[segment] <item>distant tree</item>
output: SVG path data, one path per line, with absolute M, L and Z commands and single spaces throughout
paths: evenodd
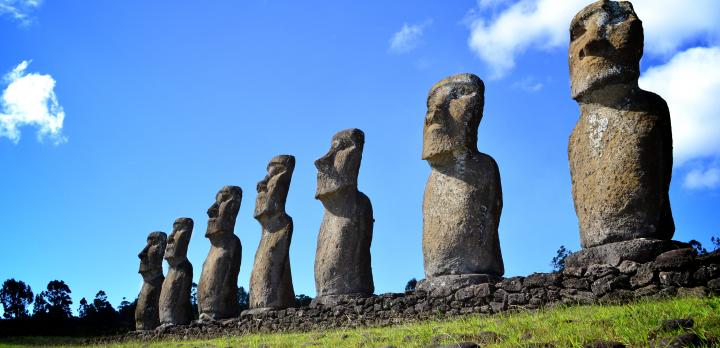
M 304 307 L 308 306 L 311 302 L 312 298 L 308 296 L 303 294 L 300 294 L 295 296 L 295 306 L 298 307 Z
M 2 302 L 3 310 L 4 310 L 3 317 L 6 319 L 16 318 L 14 319 L 27 318 L 29 315 L 27 308 L 33 301 L 33 293 L 30 286 L 26 285 L 23 281 L 17 281 L 14 279 L 9 279 L 4 282 L 0 291 L 0 302 Z
M 417 285 L 417 281 L 416 278 L 412 278 L 406 283 L 405 290 L 407 292 L 415 291 Z
M 85 318 L 93 316 L 95 309 L 90 303 L 89 305 L 87 301 L 84 297 L 80 300 L 78 310 L 78 317 L 82 319 L 83 318 Z
M 568 249 L 563 245 L 561 245 L 558 250 L 557 249 L 556 255 L 551 261 L 551 265 L 554 271 L 562 271 L 565 267 L 565 261 L 566 257 L 570 255 L 572 251 Z
M 47 290 L 42 292 L 41 295 L 48 304 L 48 308 L 47 312 L 50 317 L 54 319 L 66 319 L 72 317 L 70 306 L 73 303 L 70 296 L 71 290 L 65 282 L 61 280 L 53 280 L 48 283 Z
M 35 302 L 33 306 L 33 315 L 32 313 L 33 318 L 41 318 L 47 315 L 49 310 L 49 305 L 46 301 L 42 294 L 37 294 L 35 297 Z
M 694 240 L 690 240 L 688 244 L 696 251 L 698 255 L 704 255 L 708 253 L 708 252 L 702 245 L 699 241 L 692 239 Z
M 194 282 L 193 282 L 191 286 L 191 302 L 193 319 L 198 319 L 199 317 L 198 307 L 197 300 L 197 290 L 198 284 Z
M 117 313 L 110 303 L 107 299 L 106 293 L 101 289 L 96 295 L 95 299 L 93 301 L 93 305 L 98 314 L 104 315 L 111 314 L 113 315 Z
M 133 329 L 135 324 L 134 320 L 135 310 L 137 303 L 137 298 L 132 302 L 127 301 L 124 297 L 123 300 L 118 307 L 118 314 L 119 320 L 122 326 L 126 327 L 128 329 Z
M 242 286 L 238 288 L 237 293 L 238 302 L 241 311 L 249 308 L 249 294 Z
M 713 245 L 713 251 L 715 251 L 720 250 L 720 237 L 713 237 L 715 236 L 711 237 L 711 241 Z

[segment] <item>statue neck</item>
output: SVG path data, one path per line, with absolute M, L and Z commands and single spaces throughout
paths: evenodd
M 351 211 L 356 204 L 359 192 L 355 186 L 341 188 L 332 194 L 324 196 L 320 199 L 326 210 L 336 215 L 344 215 L 341 213 Z

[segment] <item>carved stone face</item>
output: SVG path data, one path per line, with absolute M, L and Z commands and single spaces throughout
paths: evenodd
M 139 273 L 144 277 L 151 277 L 157 274 L 162 274 L 162 262 L 167 240 L 167 235 L 163 232 L 151 232 L 147 238 L 147 243 L 145 247 L 138 255 L 140 262 Z
M 267 166 L 267 174 L 264 179 L 257 183 L 257 195 L 254 216 L 258 220 L 264 216 L 271 216 L 279 212 L 283 212 L 295 163 L 295 157 L 288 155 L 281 155 L 273 158 Z
M 357 181 L 364 143 L 364 133 L 358 129 L 348 129 L 335 134 L 332 139 L 331 147 L 327 154 L 315 161 L 315 165 L 318 170 L 317 179 L 317 188 L 315 197 L 320 200 L 325 196 L 336 192 L 344 188 L 357 187 Z
M 423 133 L 423 146 L 422 159 L 427 160 L 432 164 L 451 160 L 454 154 L 464 153 L 470 150 L 476 150 L 477 131 L 482 115 L 484 104 L 484 84 L 477 76 L 470 74 L 460 74 L 443 79 L 432 87 L 428 95 L 427 108 Z
M 241 204 L 242 196 L 242 191 L 240 187 L 234 186 L 224 186 L 216 195 L 216 202 L 208 209 L 207 213 L 209 218 L 205 237 L 210 238 L 215 235 L 230 234 L 234 233 L 235 222 Z
M 192 219 L 188 218 L 177 218 L 173 225 L 173 230 L 168 239 L 164 257 L 171 265 L 173 265 L 186 259 L 188 246 L 192 233 L 194 224 Z
M 639 63 L 643 49 L 643 32 L 642 23 L 635 13 L 630 2 L 598 1 L 580 11 L 573 20 L 570 27 L 569 63 L 570 69 L 572 98 L 578 100 L 607 85 L 631 83 L 639 78 Z

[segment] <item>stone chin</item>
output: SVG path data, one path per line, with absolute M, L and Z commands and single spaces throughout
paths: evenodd
M 451 139 L 443 132 L 439 130 L 433 130 L 426 132 L 421 159 L 427 161 L 432 164 L 445 162 L 453 157 L 453 148 Z
M 221 219 L 217 218 L 209 218 L 208 221 L 208 226 L 205 235 L 205 237 L 210 237 L 222 233 Z
M 254 208 L 253 217 L 258 220 L 261 216 L 266 215 L 270 209 L 268 202 L 268 196 L 267 192 L 258 192 L 258 195 L 256 199 L 255 210 Z
M 338 178 L 335 176 L 331 176 L 322 172 L 318 172 L 317 179 L 318 184 L 315 196 L 316 199 L 321 200 L 325 197 L 336 193 L 346 188 L 353 186 L 353 185 L 342 178 Z

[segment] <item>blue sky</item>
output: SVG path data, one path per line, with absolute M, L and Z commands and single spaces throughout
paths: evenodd
M 430 1 L 358 2 L 282 1 L 76 1 L 0 0 L 1 73 L 0 138 L 0 234 L 4 248 L 0 254 L 0 281 L 12 277 L 29 283 L 37 294 L 52 279 L 64 279 L 73 291 L 74 309 L 81 297 L 91 298 L 102 288 L 115 306 L 124 297 L 135 298 L 141 285 L 137 255 L 150 231 L 170 232 L 174 218 L 186 216 L 196 220 L 188 255 L 198 277 L 210 244 L 203 236 L 207 220 L 206 212 L 221 185 L 240 185 L 245 193 L 235 229 L 244 246 L 239 285 L 247 286 L 261 227 L 252 217 L 256 182 L 264 177 L 267 162 L 276 154 L 289 153 L 298 159 L 286 208 L 296 224 L 290 253 L 295 291 L 315 296 L 313 266 L 317 234 L 322 218 L 322 205 L 313 198 L 316 172 L 312 162 L 328 150 L 333 133 L 356 126 L 367 134 L 358 187 L 371 198 L 375 216 L 372 262 L 377 293 L 401 291 L 409 278 L 423 278 L 421 243 L 421 201 L 430 166 L 420 159 L 426 95 L 433 83 L 448 75 L 473 72 L 486 82 L 485 115 L 479 129 L 478 148 L 498 160 L 503 187 L 504 207 L 500 225 L 501 246 L 508 276 L 550 270 L 549 262 L 560 245 L 579 249 L 577 222 L 572 203 L 566 144 L 579 114 L 577 105 L 569 96 L 566 35 L 571 17 L 588 2 L 579 0 L 492 0 L 444 2 Z M 676 158 L 671 193 L 678 240 L 696 239 L 708 245 L 711 236 L 720 236 L 720 114 L 720 67 L 720 3 L 714 0 L 698 0 L 693 8 L 676 1 L 634 1 L 647 33 L 642 86 L 663 95 L 672 110 Z

